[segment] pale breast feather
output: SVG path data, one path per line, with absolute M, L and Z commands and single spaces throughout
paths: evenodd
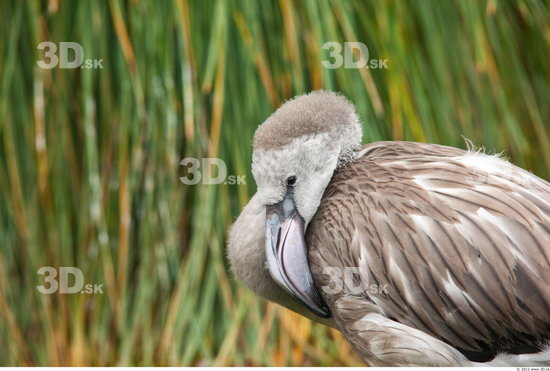
M 320 285 L 329 284 L 330 279 L 322 270 L 328 267 L 361 266 L 367 273 L 365 281 L 370 285 L 386 286 L 386 292 L 364 291 L 364 299 L 386 317 L 428 333 L 458 349 L 471 360 L 488 360 L 500 352 L 519 353 L 540 351 L 543 342 L 550 340 L 550 184 L 498 157 L 443 146 L 406 142 L 380 142 L 365 146 L 358 160 L 336 171 L 326 191 L 318 211 L 308 229 L 308 245 L 310 249 L 310 262 L 315 279 Z M 325 295 L 329 304 L 350 293 Z M 349 241 L 354 241 L 350 252 L 343 254 Z

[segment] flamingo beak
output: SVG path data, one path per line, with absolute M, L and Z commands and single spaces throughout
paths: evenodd
M 305 222 L 296 209 L 293 199 L 293 188 L 288 186 L 285 198 L 280 203 L 267 206 L 266 213 L 265 244 L 268 267 L 272 278 L 277 284 L 318 316 L 324 318 L 330 318 L 329 308 L 319 293 L 314 283 L 308 261 L 305 237 Z

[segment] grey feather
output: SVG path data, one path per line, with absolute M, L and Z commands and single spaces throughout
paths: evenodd
M 550 339 L 550 235 L 546 226 L 550 225 L 550 184 L 500 159 L 489 159 L 504 167 L 503 174 L 513 174 L 509 177 L 487 172 L 481 178 L 474 167 L 464 166 L 465 151 L 435 145 L 407 142 L 372 143 L 364 148 L 365 156 L 336 171 L 325 192 L 318 210 L 309 227 L 307 237 L 313 274 L 319 286 L 329 285 L 331 280 L 322 274 L 325 267 L 362 266 L 360 259 L 366 259 L 369 282 L 390 287 L 387 294 L 364 294 L 363 301 L 375 304 L 381 314 L 413 328 L 419 329 L 475 358 L 484 354 L 490 359 L 499 352 L 521 353 L 530 350 L 536 352 L 536 345 Z M 350 294 L 343 292 L 332 296 L 324 294 L 332 305 Z M 336 311 L 337 323 L 347 324 L 345 314 Z M 360 243 L 349 245 L 350 235 L 358 233 Z M 523 187 L 526 181 L 531 182 L 529 190 Z

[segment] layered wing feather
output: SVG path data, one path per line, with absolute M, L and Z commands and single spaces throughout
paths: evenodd
M 422 331 L 458 349 L 471 360 L 483 361 L 490 359 L 500 352 L 517 353 L 537 352 L 550 338 L 550 184 L 498 157 L 436 145 L 408 142 L 378 142 L 366 146 L 358 160 L 336 171 L 326 191 L 317 213 L 308 228 L 308 242 L 311 268 L 317 285 L 334 287 L 334 267 L 341 272 L 350 266 L 363 274 L 344 282 L 339 292 L 322 290 L 343 333 L 352 336 L 345 328 L 367 313 L 376 312 L 392 320 Z M 338 310 L 337 301 L 352 297 L 356 307 L 351 310 Z M 349 339 L 356 343 L 362 339 Z

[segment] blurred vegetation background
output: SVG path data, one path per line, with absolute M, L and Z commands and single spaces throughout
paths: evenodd
M 504 152 L 513 162 L 548 180 L 550 173 L 550 14 L 548 1 L 305 1 L 246 1 L 226 0 L 204 1 L 104 1 L 0 1 L 0 365 L 362 365 L 339 333 L 258 299 L 230 276 L 224 252 L 226 231 L 256 188 L 250 172 L 251 141 L 255 128 L 285 99 L 315 89 L 339 90 L 355 102 L 364 122 L 365 142 L 390 139 L 423 141 L 465 147 L 462 135 L 491 151 Z M 179 162 L 186 157 L 218 157 L 226 162 L 229 174 L 246 175 L 246 185 L 183 185 L 178 178 L 188 173 Z M 35 287 L 45 281 L 36 271 L 43 266 L 74 266 L 82 270 L 86 283 L 103 284 L 103 294 L 40 294 Z M 103 69 L 40 69 L 36 62 L 44 58 L 36 46 L 43 41 L 81 43 L 87 58 L 102 59 Z M 371 59 L 388 59 L 388 69 L 325 69 L 320 62 L 330 59 L 323 43 L 358 41 L 367 44 Z

